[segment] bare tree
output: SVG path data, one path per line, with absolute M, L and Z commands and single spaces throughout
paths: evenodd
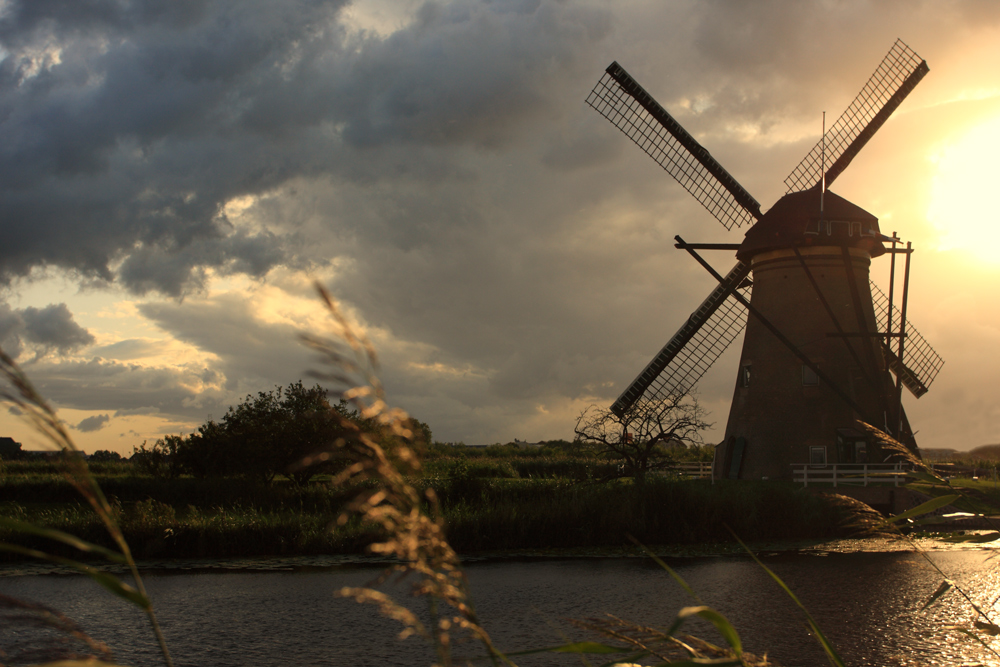
M 637 484 L 643 484 L 648 471 L 668 468 L 672 463 L 668 448 L 674 444 L 686 446 L 703 444 L 701 432 L 713 426 L 705 420 L 707 412 L 689 392 L 662 401 L 637 405 L 622 418 L 607 409 L 592 405 L 582 412 L 577 421 L 575 429 L 575 441 L 592 445 L 611 457 L 624 460 L 623 476 L 632 476 Z

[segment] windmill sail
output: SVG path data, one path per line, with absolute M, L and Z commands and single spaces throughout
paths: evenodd
M 750 265 L 738 262 L 639 375 L 619 397 L 611 407 L 612 412 L 622 418 L 627 414 L 638 414 L 656 410 L 658 405 L 670 405 L 669 399 L 690 391 L 727 348 L 746 325 L 746 309 L 730 295 L 738 289 L 744 297 L 750 297 L 751 285 L 747 278 L 750 273 Z
M 926 393 L 945 362 L 917 330 L 907 318 L 905 330 L 906 336 L 904 347 L 905 364 L 901 362 L 893 351 L 883 344 L 883 352 L 890 369 L 917 398 Z M 874 282 L 870 282 L 873 305 L 877 322 L 886 322 L 888 317 L 889 300 Z M 893 311 L 898 319 L 899 308 L 894 306 Z
M 825 162 L 830 165 L 826 172 L 826 185 L 830 185 L 848 165 L 869 140 L 926 74 L 929 70 L 926 62 L 901 40 L 897 40 L 862 90 L 848 108 L 827 132 L 825 140 Z M 785 180 L 788 192 L 805 190 L 819 184 L 823 176 L 824 148 L 822 138 Z
M 881 345 L 883 354 L 890 370 L 899 378 L 901 382 L 915 397 L 919 398 L 926 393 L 929 389 L 910 368 L 900 362 L 898 356 L 894 353 L 890 347 L 883 342 Z
M 620 129 L 676 180 L 728 229 L 746 223 L 752 223 L 760 217 L 760 204 L 661 106 L 615 61 L 610 66 L 585 101 Z

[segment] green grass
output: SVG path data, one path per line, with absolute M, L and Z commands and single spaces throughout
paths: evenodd
M 438 487 L 448 524 L 449 541 L 460 551 L 536 548 L 620 546 L 630 544 L 630 535 L 643 543 L 659 545 L 733 541 L 727 525 L 746 539 L 823 538 L 837 535 L 843 516 L 820 498 L 802 493 L 790 485 L 745 482 L 728 484 L 652 478 L 640 490 L 628 481 L 596 485 L 576 485 L 546 480 L 479 480 L 455 481 Z
M 918 482 L 907 485 L 907 487 L 934 497 L 960 492 L 965 496 L 954 503 L 954 507 L 961 511 L 991 515 L 1000 515 L 1000 487 L 996 486 L 992 480 L 963 478 L 956 477 L 949 480 L 950 486 L 936 485 Z
M 732 541 L 727 525 L 747 540 L 836 537 L 844 517 L 820 498 L 799 492 L 792 484 L 719 483 L 652 477 L 639 489 L 628 479 L 603 484 L 575 482 L 569 479 L 430 476 L 417 481 L 417 486 L 437 489 L 450 542 L 461 552 L 534 548 L 619 547 L 631 544 L 629 535 L 646 544 L 666 545 Z M 139 558 L 191 558 L 364 553 L 366 545 L 379 535 L 379 528 L 351 523 L 337 527 L 337 518 L 358 489 L 333 489 L 320 482 L 301 488 L 286 482 L 256 486 L 235 480 L 160 479 L 116 476 L 98 479 L 107 492 L 120 527 Z M 4 480 L 0 514 L 73 534 L 98 544 L 107 545 L 103 529 L 88 507 L 74 500 L 66 482 L 43 475 L 38 479 Z M 39 548 L 30 538 L 20 537 L 22 544 Z M 15 539 L 0 532 L 0 541 Z
M 500 445 L 483 448 L 437 445 L 430 448 L 422 477 L 413 480 L 417 487 L 437 490 L 449 540 L 461 552 L 531 548 L 616 547 L 630 545 L 629 535 L 646 544 L 666 545 L 732 541 L 727 525 L 746 540 L 836 537 L 843 517 L 820 498 L 802 493 L 792 484 L 682 480 L 666 475 L 652 475 L 640 489 L 629 478 L 602 483 L 593 481 L 615 473 L 618 464 L 565 443 L 528 449 Z M 360 553 L 379 533 L 377 528 L 353 523 L 338 527 L 335 522 L 359 489 L 331 487 L 328 477 L 302 486 L 280 478 L 270 485 L 237 478 L 208 479 L 159 477 L 146 474 L 126 461 L 93 464 L 94 476 L 108 498 L 124 534 L 139 558 L 183 558 Z M 0 514 L 76 535 L 86 540 L 107 546 L 105 530 L 54 463 L 46 461 L 5 461 L 0 479 Z M 16 538 L 0 532 L 0 541 Z

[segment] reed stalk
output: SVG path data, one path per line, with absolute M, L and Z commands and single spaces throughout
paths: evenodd
M 167 667 L 173 667 L 170 653 L 131 551 L 105 495 L 89 470 L 85 459 L 54 410 L 40 395 L 14 360 L 0 349 L 0 371 L 8 386 L 0 392 L 0 397 L 18 408 L 21 415 L 59 454 L 64 476 L 90 506 L 117 547 L 117 551 L 86 542 L 66 533 L 42 528 L 8 517 L 0 517 L 0 524 L 9 529 L 46 538 L 74 548 L 83 553 L 100 555 L 115 563 L 126 565 L 133 578 L 134 587 L 121 581 L 116 577 L 79 561 L 10 543 L 0 543 L 0 549 L 69 566 L 86 575 L 115 595 L 141 608 L 146 615 L 158 644 L 163 661 Z

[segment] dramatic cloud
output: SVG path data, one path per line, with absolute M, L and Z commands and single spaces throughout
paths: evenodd
M 95 358 L 88 361 L 45 361 L 28 367 L 32 380 L 42 395 L 58 404 L 84 410 L 100 410 L 113 406 L 124 415 L 165 413 L 184 416 L 193 421 L 203 420 L 208 413 L 219 414 L 220 405 L 224 405 L 228 395 L 222 387 L 224 378 L 214 370 L 202 367 L 144 366 Z
M 43 351 L 53 349 L 64 354 L 95 342 L 93 335 L 74 321 L 73 316 L 65 303 L 50 305 L 40 309 L 32 307 L 13 311 L 7 304 L 0 304 L 0 340 L 5 351 L 14 358 L 20 357 L 25 342 L 31 344 Z
M 255 318 L 251 304 L 239 295 L 232 294 L 196 303 L 153 303 L 140 306 L 140 312 L 178 340 L 186 342 L 217 357 L 219 361 L 213 370 L 216 375 L 204 380 L 210 384 L 223 383 L 227 391 L 235 396 L 267 388 L 274 382 L 284 384 L 303 378 L 308 369 L 314 365 L 312 356 L 306 348 L 296 342 L 300 332 L 297 327 L 283 323 L 267 323 Z
M 980 2 L 832 3 L 685 1 L 671 3 L 448 0 L 438 2 L 338 0 L 98 0 L 83 2 L 11 1 L 0 12 L 0 283 L 0 345 L 23 360 L 44 394 L 62 406 L 132 421 L 119 430 L 156 438 L 153 428 L 192 427 L 248 394 L 302 378 L 315 361 L 297 342 L 299 331 L 323 327 L 322 308 L 311 291 L 311 278 L 320 278 L 374 337 L 390 398 L 431 424 L 439 438 L 473 442 L 570 436 L 573 418 L 589 402 L 611 402 L 711 289 L 715 279 L 673 246 L 675 233 L 690 241 L 739 242 L 636 147 L 582 102 L 609 62 L 619 60 L 767 209 L 784 191 L 782 180 L 818 138 L 822 110 L 832 118 L 847 105 L 898 36 L 928 59 L 932 72 L 837 182 L 836 189 L 920 247 L 909 309 L 916 324 L 949 361 L 941 380 L 918 406 L 937 423 L 966 404 L 969 438 L 988 433 L 989 378 L 999 366 L 970 358 L 995 341 L 998 325 L 986 307 L 935 313 L 932 306 L 948 303 L 995 281 L 994 267 L 979 274 L 933 250 L 938 234 L 925 216 L 937 158 L 967 127 L 1000 115 L 994 63 L 1000 8 Z M 723 426 L 735 378 L 734 348 L 700 384 L 702 398 Z M 73 284 L 58 295 L 36 293 L 51 274 Z M 722 271 L 733 262 L 731 253 L 708 257 Z M 915 417 L 923 437 L 946 438 Z
M 110 418 L 108 414 L 102 414 L 85 418 L 78 423 L 74 428 L 82 432 L 93 432 L 98 431 L 105 427 L 110 422 Z
M 93 343 L 95 339 L 88 331 L 74 322 L 73 317 L 65 303 L 61 303 L 40 309 L 29 307 L 20 312 L 24 323 L 24 338 L 28 341 L 46 347 L 52 347 L 63 352 Z
M 503 8 L 467 3 L 424 5 L 412 26 L 384 40 L 347 33 L 337 20 L 344 2 L 247 1 L 187 2 L 174 9 L 157 0 L 121 2 L 84 3 L 12 2 L 0 20 L 0 43 L 9 54 L 0 64 L 0 190 L 0 228 L 6 240 L 0 255 L 0 277 L 23 275 L 39 265 L 56 265 L 109 281 L 117 278 L 139 295 L 154 289 L 173 296 L 203 287 L 205 267 L 261 276 L 278 263 L 295 262 L 296 243 L 279 234 L 232 229 L 224 210 L 226 203 L 243 195 L 264 193 L 297 176 L 322 174 L 351 179 L 385 179 L 384 164 L 360 166 L 351 153 L 389 145 L 436 146 L 466 144 L 489 148 L 509 142 L 519 121 L 541 115 L 559 88 L 559 75 L 576 64 L 587 46 L 607 32 L 608 18 L 600 12 L 570 9 L 554 3 L 515 3 Z M 419 178 L 432 178 L 442 167 L 424 169 L 417 151 L 395 167 Z

